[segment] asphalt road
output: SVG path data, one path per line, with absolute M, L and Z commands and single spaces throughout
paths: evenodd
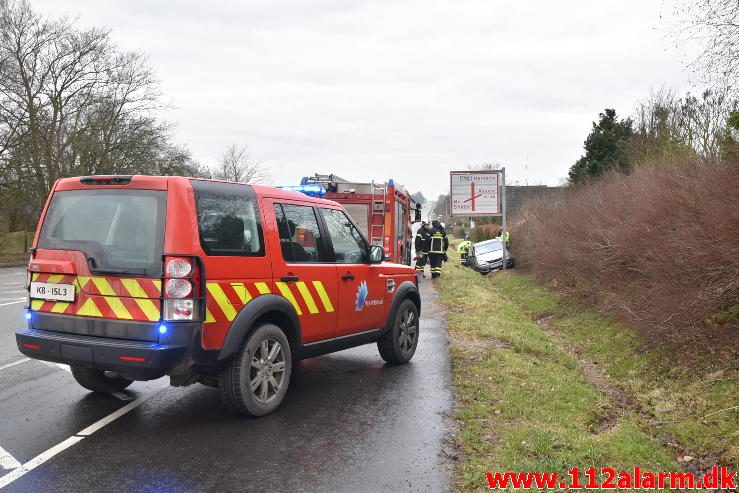
M 167 378 L 151 382 L 137 382 L 117 396 L 91 394 L 75 383 L 67 367 L 26 359 L 17 351 L 13 332 L 24 325 L 23 307 L 25 274 L 23 269 L 0 269 L 0 488 L 4 492 L 71 492 L 86 491 L 127 492 L 314 491 L 447 491 L 449 475 L 440 450 L 447 431 L 445 419 L 453 407 L 447 334 L 440 322 L 434 300 L 436 296 L 430 281 L 421 284 L 424 307 L 421 320 L 419 346 L 412 362 L 401 367 L 385 366 L 373 344 L 301 362 L 284 403 L 276 413 L 256 420 L 232 415 L 221 406 L 217 390 L 199 385 L 182 388 L 169 387 Z

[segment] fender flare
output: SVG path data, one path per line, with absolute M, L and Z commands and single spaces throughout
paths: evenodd
M 265 294 L 255 298 L 242 308 L 232 322 L 218 356 L 218 360 L 224 360 L 236 354 L 241 348 L 247 336 L 259 319 L 271 313 L 276 313 L 288 319 L 293 327 L 282 327 L 287 331 L 286 336 L 291 340 L 293 353 L 299 352 L 301 343 L 301 327 L 297 312 L 292 304 L 285 298 L 275 294 Z
M 390 308 L 385 326 L 385 331 L 390 330 L 397 314 L 398 309 L 400 305 L 405 299 L 409 299 L 415 303 L 418 309 L 419 317 L 421 312 L 421 299 L 419 291 L 416 284 L 412 281 L 406 280 L 399 285 L 396 289 Z

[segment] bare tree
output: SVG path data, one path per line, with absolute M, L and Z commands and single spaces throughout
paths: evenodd
M 735 0 L 678 0 L 678 13 L 683 19 L 683 25 L 677 34 L 681 41 L 687 40 L 698 43 L 701 51 L 699 57 L 693 62 L 692 66 L 700 76 L 712 81 L 716 85 L 736 88 L 739 81 L 739 2 Z
M 729 88 L 717 88 L 706 90 L 698 96 L 689 93 L 681 98 L 668 89 L 662 89 L 653 93 L 645 100 L 638 104 L 634 116 L 635 127 L 633 135 L 629 141 L 627 152 L 631 161 L 636 165 L 658 162 L 678 161 L 697 157 L 707 162 L 716 164 L 722 162 L 727 142 L 727 124 L 730 116 L 739 104 Z
M 171 126 L 157 121 L 152 115 L 161 108 L 159 86 L 143 54 L 120 52 L 112 43 L 109 31 L 97 28 L 79 29 L 68 18 L 50 19 L 35 12 L 27 0 L 0 0 L 0 201 L 13 206 L 2 214 L 11 222 L 11 227 L 25 216 L 27 225 L 32 225 L 52 185 L 57 178 L 76 175 L 126 173 L 156 173 L 165 170 L 174 174 L 202 174 L 202 170 L 191 159 L 187 150 L 171 144 Z
M 213 172 L 214 178 L 227 181 L 257 184 L 263 184 L 268 181 L 269 177 L 264 165 L 251 159 L 246 145 L 230 144 L 220 157 L 218 162 Z
M 499 162 L 485 162 L 480 164 L 468 165 L 466 170 L 473 171 L 491 171 L 500 170 L 503 165 Z

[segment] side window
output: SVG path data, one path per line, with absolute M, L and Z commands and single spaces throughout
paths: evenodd
M 200 182 L 193 182 L 195 194 L 201 245 L 208 255 L 264 256 L 264 251 L 261 227 L 254 200 L 246 186 L 231 184 Z
M 323 248 L 321 235 L 313 207 L 287 204 L 275 204 L 275 214 L 277 222 L 283 258 L 287 262 L 318 262 L 323 261 L 322 254 Z
M 368 262 L 368 255 L 366 242 L 357 229 L 352 223 L 344 212 L 339 210 L 322 208 L 321 210 L 327 227 L 337 263 L 363 263 Z

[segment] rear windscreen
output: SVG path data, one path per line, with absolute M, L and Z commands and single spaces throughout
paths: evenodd
M 91 189 L 55 192 L 46 214 L 37 247 L 45 249 L 77 250 L 84 253 L 93 272 L 117 275 L 136 275 L 146 277 L 157 277 L 161 276 L 166 192 L 161 191 L 114 189 Z

